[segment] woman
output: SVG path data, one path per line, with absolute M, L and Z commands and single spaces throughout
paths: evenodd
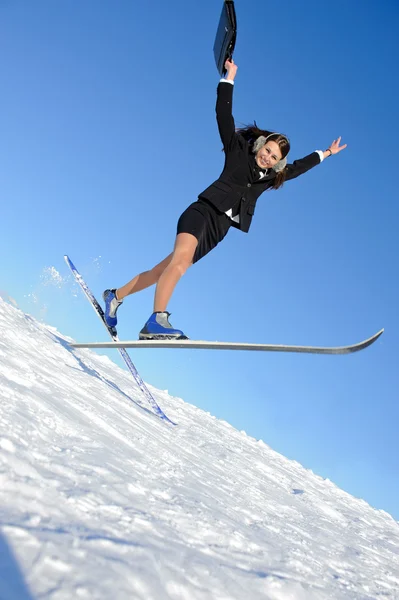
M 339 153 L 347 144 L 340 146 L 340 138 L 334 141 L 326 151 L 317 151 L 288 165 L 286 158 L 290 149 L 289 141 L 284 135 L 259 129 L 256 125 L 236 131 L 232 111 L 233 88 L 237 67 L 233 60 L 227 60 L 225 66 L 227 71 L 226 78 L 221 80 L 218 86 L 216 110 L 218 126 L 225 154 L 225 165 L 219 179 L 200 194 L 198 200 L 189 206 L 181 216 L 177 226 L 177 235 L 173 252 L 153 268 L 138 275 L 119 289 L 107 289 L 103 294 L 105 305 L 105 321 L 111 328 L 117 325 L 116 313 L 124 298 L 156 283 L 154 311 L 139 334 L 139 339 L 186 339 L 183 332 L 172 327 L 168 320 L 169 314 L 166 309 L 176 284 L 189 267 L 210 252 L 225 236 L 232 225 L 245 233 L 249 230 L 258 197 L 267 189 L 278 189 L 286 181 L 302 174 L 322 162 L 326 157 Z

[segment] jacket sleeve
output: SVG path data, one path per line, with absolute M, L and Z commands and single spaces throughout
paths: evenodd
M 231 148 L 236 138 L 235 125 L 232 113 L 233 85 L 226 82 L 220 82 L 217 89 L 216 115 L 219 132 L 225 151 Z
M 286 180 L 293 179 L 303 174 L 312 168 L 320 164 L 320 158 L 319 153 L 315 151 L 301 159 L 296 160 L 291 164 L 287 164 L 287 171 Z

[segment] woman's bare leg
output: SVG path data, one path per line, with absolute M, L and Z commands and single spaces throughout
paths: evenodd
M 162 312 L 166 311 L 167 306 L 177 283 L 184 274 L 188 268 L 192 265 L 195 252 L 198 242 L 197 238 L 191 234 L 185 233 L 179 233 L 176 238 L 175 247 L 171 259 L 159 278 L 155 292 L 154 305 L 154 312 Z
M 176 237 L 174 252 L 169 255 L 150 270 L 142 272 L 136 276 L 126 284 L 116 290 L 116 296 L 118 300 L 122 300 L 127 296 L 138 292 L 157 283 L 158 283 L 155 295 L 154 306 L 154 311 L 164 312 L 175 287 L 180 278 L 191 265 L 198 242 L 194 235 L 183 233 Z M 167 270 L 169 266 L 171 270 Z
M 173 253 L 172 253 L 150 270 L 143 272 L 136 276 L 126 284 L 116 290 L 116 295 L 118 300 L 122 300 L 129 295 L 140 291 L 155 284 L 159 279 L 159 278 L 172 259 Z

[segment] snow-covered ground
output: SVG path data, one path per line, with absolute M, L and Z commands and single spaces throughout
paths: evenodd
M 383 511 L 379 511 L 270 449 L 267 445 L 167 393 L 150 388 L 166 414 L 179 425 L 173 428 L 139 406 L 142 398 L 130 375 L 107 358 L 91 351 L 70 349 L 67 338 L 0 299 L 0 600 L 52 599 L 232 600 L 399 599 L 399 524 Z

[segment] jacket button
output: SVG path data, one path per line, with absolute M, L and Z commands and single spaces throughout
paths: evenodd
M 251 183 L 247 183 L 247 187 L 251 187 Z

